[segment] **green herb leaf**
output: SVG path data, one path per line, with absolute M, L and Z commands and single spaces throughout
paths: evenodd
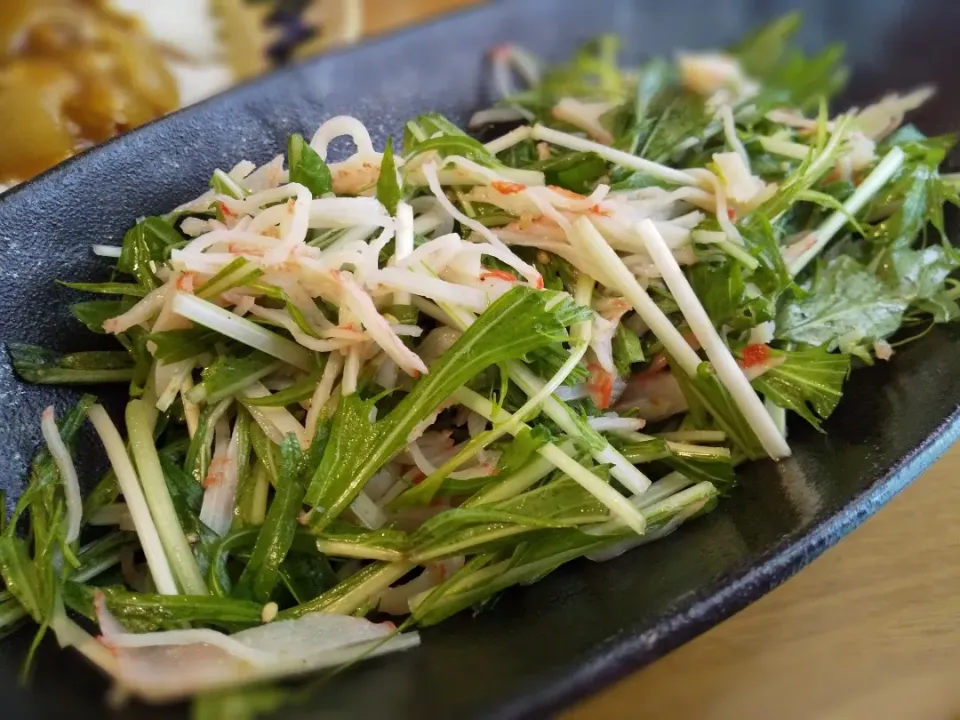
M 721 130 L 719 123 L 713 123 L 712 113 L 707 110 L 705 100 L 701 95 L 680 89 L 676 89 L 663 99 L 661 107 L 650 109 L 651 116 L 648 121 L 651 127 L 639 146 L 638 155 L 655 162 L 666 162 L 670 159 L 679 143 L 690 137 L 699 137 L 702 143 Z M 710 128 L 712 122 L 714 127 Z
M 350 557 L 362 559 L 381 560 L 389 562 L 402 560 L 409 547 L 409 539 L 407 534 L 399 530 L 385 529 L 374 531 L 364 530 L 344 521 L 338 520 L 332 523 L 322 532 L 317 532 L 317 547 L 321 552 L 334 557 Z
M 830 98 L 844 88 L 849 74 L 847 68 L 842 65 L 843 53 L 842 45 L 831 46 L 816 55 L 808 57 L 790 43 L 801 24 L 800 13 L 791 13 L 757 30 L 732 48 L 732 53 L 739 61 L 747 75 L 763 82 L 762 96 L 775 96 L 781 105 L 793 104 L 803 110 L 815 108 L 822 98 Z
M 436 152 L 442 157 L 449 155 L 460 155 L 479 163 L 490 166 L 496 166 L 500 164 L 479 141 L 471 137 L 440 113 L 430 112 L 415 119 L 412 124 L 417 127 L 423 138 L 416 138 L 412 135 L 405 136 L 404 143 L 405 158 L 407 163 L 420 154 L 427 152 Z M 391 161 L 393 163 L 392 138 L 388 143 Z M 380 194 L 378 185 L 378 199 Z
M 396 215 L 397 206 L 402 198 L 402 194 L 397 178 L 393 149 L 393 140 L 391 136 L 387 141 L 381 164 L 380 174 L 377 183 L 377 190 L 376 197 L 392 216 Z
M 290 549 L 298 524 L 298 516 L 302 509 L 306 481 L 313 475 L 327 445 L 328 429 L 321 425 L 306 455 L 302 456 L 297 439 L 291 435 L 285 438 L 281 450 L 281 463 L 276 492 L 258 537 L 249 561 L 238 582 L 237 592 L 248 595 L 261 602 L 268 602 L 279 579 L 280 566 Z
M 278 569 L 281 582 L 298 604 L 307 602 L 320 595 L 337 584 L 337 577 L 325 555 L 299 553 L 288 555 Z
M 498 465 L 498 475 L 506 476 L 515 472 L 525 465 L 533 456 L 539 448 L 553 439 L 550 432 L 544 425 L 537 425 L 533 427 L 526 427 L 519 431 L 503 452 Z
M 5 533 L 0 539 L 0 575 L 3 579 L 6 588 L 37 623 L 42 623 L 47 609 L 45 601 L 42 595 L 36 569 L 29 555 L 25 541 Z
M 690 407 L 691 413 L 690 418 L 691 426 L 703 429 L 711 429 L 711 420 L 725 432 L 733 443 L 751 460 L 766 457 L 765 451 L 751 428 L 723 385 L 716 376 L 708 362 L 702 362 L 695 377 L 689 377 L 681 370 L 675 369 L 673 373 Z M 671 369 L 677 368 L 676 363 L 670 361 Z
M 165 480 L 179 521 L 185 533 L 192 534 L 202 537 L 206 534 L 206 528 L 199 519 L 199 515 L 204 493 L 203 486 L 197 482 L 164 452 L 160 452 L 159 457 Z
M 64 601 L 67 606 L 91 620 L 95 619 L 94 599 L 97 592 L 102 592 L 108 609 L 122 624 L 135 626 L 140 632 L 176 626 L 185 622 L 196 622 L 232 630 L 238 626 L 255 626 L 261 623 L 262 605 L 249 601 L 205 595 L 165 595 L 132 592 L 116 587 L 91 587 L 68 581 L 64 587 Z
M 715 327 L 720 328 L 726 325 L 735 330 L 745 330 L 772 319 L 775 313 L 775 304 L 769 296 L 761 294 L 750 298 L 746 298 L 746 285 L 741 264 L 729 258 L 718 263 L 700 262 L 687 269 L 687 277 Z
M 594 190 L 598 181 L 608 173 L 608 163 L 594 153 L 584 152 L 572 152 L 555 156 L 543 161 L 531 165 L 530 169 L 544 172 L 546 183 L 550 185 L 555 185 L 577 193 L 588 194 Z
M 776 323 L 776 338 L 807 346 L 826 346 L 829 350 L 850 342 L 871 341 L 888 337 L 899 328 L 909 301 L 901 297 L 880 279 L 855 260 L 847 256 L 841 256 L 820 267 L 814 279 L 805 285 L 806 295 L 801 298 L 791 298 L 780 308 Z
M 94 283 L 74 282 L 69 282 L 57 280 L 56 282 L 61 285 L 75 290 L 108 295 L 124 295 L 136 297 L 141 297 L 145 296 L 147 292 L 142 285 L 136 284 L 113 282 Z
M 753 387 L 778 406 L 796 412 L 817 429 L 822 431 L 819 419 L 826 419 L 834 411 L 842 396 L 842 387 L 850 369 L 850 356 L 842 353 L 829 353 L 823 346 L 800 351 L 787 352 L 771 350 L 772 357 L 785 357 L 782 363 L 771 368 L 752 382 Z
M 758 78 L 764 76 L 786 59 L 790 50 L 790 42 L 802 25 L 802 15 L 798 12 L 793 12 L 777 19 L 751 32 L 730 49 L 747 75 Z
M 264 273 L 263 269 L 257 266 L 246 259 L 241 257 L 233 260 L 207 281 L 198 287 L 194 293 L 199 297 L 205 299 L 213 299 L 234 288 L 250 284 Z
M 502 554 L 486 553 L 478 556 L 461 570 L 435 589 L 415 610 L 413 617 L 420 626 L 434 625 L 464 609 L 477 605 L 502 590 L 519 583 L 529 583 L 544 576 L 558 567 L 591 551 L 610 545 L 623 539 L 623 535 L 603 536 L 589 535 L 573 528 L 557 530 L 538 537 L 536 541 L 523 543 L 511 557 L 495 562 Z
M 608 509 L 577 483 L 565 476 L 547 484 L 500 502 L 463 508 L 453 508 L 426 521 L 411 537 L 410 560 L 420 563 L 462 553 L 469 554 L 486 551 L 504 544 L 516 544 L 518 535 L 540 529 L 560 528 L 602 522 L 608 518 Z
M 202 371 L 203 381 L 187 392 L 187 396 L 190 401 L 196 403 L 206 402 L 212 404 L 235 394 L 273 372 L 280 366 L 281 362 L 270 356 L 258 351 L 254 351 L 244 357 L 226 356 L 219 357 Z
M 147 217 L 137 223 L 124 237 L 121 254 L 116 267 L 121 272 L 133 275 L 137 278 L 139 284 L 147 291 L 155 289 L 158 283 L 150 267 L 151 261 L 162 262 L 168 258 L 170 250 L 183 244 L 185 240 L 170 222 L 160 217 Z
M 960 260 L 952 253 L 948 253 L 943 246 L 931 246 L 919 250 L 903 249 L 883 253 L 876 274 L 894 288 L 899 296 L 911 304 L 932 299 L 943 291 L 946 279 L 960 266 Z
M 298 183 L 306 187 L 314 197 L 318 198 L 333 191 L 332 177 L 328 166 L 320 156 L 304 139 L 300 134 L 293 134 L 288 137 L 288 161 L 290 182 Z
M 179 330 L 164 331 L 148 334 L 147 341 L 155 345 L 154 359 L 170 364 L 188 359 L 212 350 L 216 342 L 224 337 L 217 332 L 201 327 L 195 327 Z
M 125 312 L 129 308 L 123 300 L 94 300 L 77 303 L 70 306 L 71 313 L 90 330 L 98 334 L 105 334 L 103 327 L 104 322 Z
M 246 193 L 227 173 L 217 168 L 213 173 L 210 180 L 209 185 L 217 194 L 227 196 L 236 199 L 242 199 Z
M 92 384 L 122 382 L 129 382 L 133 377 L 133 362 L 128 353 L 121 351 L 93 351 L 68 354 L 63 355 L 37 346 L 18 344 L 8 344 L 8 349 L 14 369 L 21 378 L 28 382 L 39 384 Z
M 324 368 L 320 364 L 315 370 L 283 390 L 272 393 L 268 396 L 256 398 L 244 398 L 243 404 L 258 407 L 282 407 L 298 403 L 311 397 L 314 393 Z

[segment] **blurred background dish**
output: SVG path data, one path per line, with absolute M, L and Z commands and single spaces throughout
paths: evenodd
M 105 0 L 4 0 L 0 13 L 0 190 L 18 183 L 87 148 L 176 109 L 212 95 L 239 81 L 265 72 L 276 65 L 358 38 L 361 31 L 361 0 Z
M 77 152 L 178 107 L 177 83 L 164 63 L 160 47 L 150 41 L 144 28 L 134 19 L 97 0 L 6 0 L 0 16 L 0 182 L 10 184 L 28 178 Z

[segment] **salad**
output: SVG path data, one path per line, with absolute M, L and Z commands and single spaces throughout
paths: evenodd
M 789 45 L 799 19 L 791 15 L 757 31 L 733 48 L 620 67 L 615 37 L 599 37 L 564 64 L 549 68 L 523 49 L 505 45 L 492 54 L 493 75 L 503 100 L 470 119 L 470 134 L 436 112 L 420 115 L 378 150 L 360 119 L 334 116 L 309 141 L 292 134 L 285 152 L 259 168 L 247 161 L 213 172 L 208 191 L 163 216 L 142 218 L 117 245 L 92 246 L 113 268 L 109 282 L 64 282 L 89 296 L 70 307 L 79 322 L 118 341 L 117 349 L 66 354 L 10 343 L 13 366 L 26 382 L 129 386 L 122 425 L 87 395 L 58 419 L 49 407 L 40 422 L 44 443 L 12 516 L 0 522 L 0 634 L 31 620 L 101 668 L 115 683 L 114 697 L 160 702 L 195 697 L 200 710 L 235 698 L 234 691 L 418 645 L 417 630 L 467 609 L 480 610 L 508 587 L 535 582 L 566 562 L 586 557 L 599 562 L 670 534 L 736 492 L 734 467 L 741 461 L 789 457 L 787 413 L 819 429 L 837 405 L 850 369 L 890 359 L 898 345 L 960 315 L 959 256 L 944 235 L 944 205 L 959 204 L 960 179 L 937 171 L 956 137 L 928 137 L 902 120 L 933 93 L 927 87 L 836 114 L 827 105 L 848 77 L 839 47 L 809 57 Z M 111 467 L 83 499 L 73 459 L 87 419 L 106 451 Z M 329 145 L 344 136 L 354 152 L 334 162 Z M 259 700 L 268 706 L 283 695 L 269 684 Z

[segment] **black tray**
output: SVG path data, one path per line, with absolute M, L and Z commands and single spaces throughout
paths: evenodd
M 228 168 L 241 157 L 264 162 L 282 149 L 288 132 L 311 133 L 326 117 L 347 112 L 366 121 L 378 145 L 417 112 L 435 108 L 460 121 L 490 99 L 485 53 L 500 41 L 516 41 L 557 60 L 593 34 L 614 30 L 623 35 L 627 52 L 634 57 L 727 43 L 757 24 L 798 5 L 807 13 L 803 41 L 812 46 L 845 39 L 856 70 L 849 101 L 862 104 L 889 89 L 907 89 L 926 81 L 938 82 L 942 93 L 915 118 L 928 133 L 960 127 L 955 28 L 960 27 L 960 4 L 953 0 L 811 0 L 807 2 L 673 0 L 669 2 L 513 0 L 484 7 L 279 72 L 89 151 L 0 198 L 0 340 L 48 344 L 66 351 L 91 347 L 90 335 L 68 316 L 67 304 L 76 294 L 55 285 L 54 278 L 103 277 L 103 268 L 90 254 L 91 242 L 117 242 L 138 216 L 163 212 L 202 191 L 214 167 Z M 283 716 L 383 718 L 529 717 L 546 715 L 658 657 L 724 619 L 782 582 L 869 516 L 939 456 L 958 435 L 960 332 L 945 326 L 899 351 L 891 362 L 856 373 L 824 436 L 797 422 L 790 427 L 795 456 L 783 464 L 756 463 L 743 470 L 740 484 L 720 509 L 669 538 L 605 564 L 574 562 L 532 587 L 508 591 L 492 610 L 474 618 L 464 614 L 425 632 L 422 648 L 364 665 L 323 688 L 309 705 L 286 711 Z M 0 717 L 102 718 L 105 683 L 75 655 L 46 647 L 30 690 L 17 689 L 14 678 L 29 632 L 5 644 L 0 655 Z M 53 401 L 62 413 L 75 396 L 73 392 L 20 385 L 4 357 L 0 364 L 0 414 L 3 429 L 0 480 L 11 502 L 21 489 L 31 455 L 40 442 L 39 412 Z M 184 710 L 133 707 L 120 714 L 131 717 L 178 717 Z M 91 471 L 102 465 L 98 451 L 81 458 Z

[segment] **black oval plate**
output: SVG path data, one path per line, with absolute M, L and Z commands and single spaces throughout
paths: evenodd
M 102 266 L 90 253 L 90 243 L 117 243 L 138 216 L 164 212 L 203 190 L 214 167 L 228 168 L 241 157 L 263 162 L 282 150 L 288 132 L 310 133 L 332 114 L 354 114 L 366 122 L 378 144 L 419 111 L 438 110 L 461 122 L 489 99 L 485 54 L 493 45 L 512 40 L 558 60 L 580 42 L 602 31 L 619 32 L 633 57 L 729 43 L 753 26 L 801 4 L 807 11 L 803 41 L 812 46 L 845 39 L 856 71 L 850 101 L 862 103 L 891 90 L 936 81 L 942 92 L 915 120 L 930 133 L 960 127 L 960 89 L 955 70 L 955 28 L 960 26 L 960 5 L 953 0 L 813 0 L 805 3 L 744 0 L 705 3 L 700 0 L 644 1 L 514 0 L 465 13 L 276 73 L 87 152 L 0 198 L 0 340 L 52 345 L 64 351 L 91 347 L 90 335 L 68 316 L 67 305 L 76 295 L 54 284 L 54 278 L 104 277 Z M 888 364 L 856 372 L 825 436 L 797 423 L 790 427 L 795 456 L 783 464 L 758 463 L 744 469 L 739 486 L 717 511 L 662 542 L 646 546 L 606 564 L 574 562 L 532 587 L 508 591 L 493 609 L 474 618 L 464 614 L 425 632 L 422 648 L 361 666 L 326 685 L 311 702 L 283 716 L 409 718 L 543 716 L 651 661 L 745 606 L 786 579 L 865 519 L 931 463 L 958 435 L 960 332 L 947 326 L 904 348 Z M 0 661 L 0 689 L 6 718 L 49 717 L 102 718 L 105 683 L 73 654 L 46 648 L 30 691 L 17 690 L 13 681 L 28 634 L 5 646 Z M 29 459 L 39 443 L 40 409 L 53 401 L 61 412 L 76 398 L 74 392 L 21 385 L 0 360 L 0 414 L 3 430 L 0 479 L 11 503 L 22 487 Z M 132 717 L 178 717 L 184 710 L 130 708 L 120 713 Z M 81 459 L 94 470 L 102 461 L 97 448 Z

